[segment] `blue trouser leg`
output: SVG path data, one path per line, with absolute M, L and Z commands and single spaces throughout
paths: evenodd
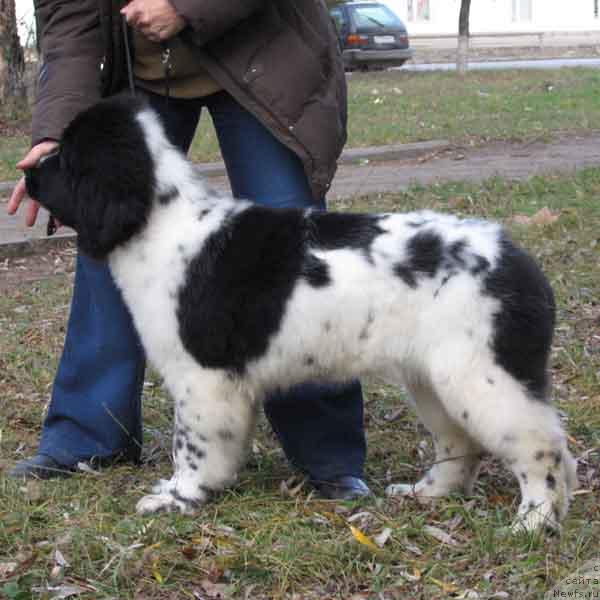
M 313 479 L 325 481 L 337 476 L 346 475 L 362 477 L 366 451 L 366 445 L 363 426 L 363 403 L 361 386 L 357 381 L 347 385 L 330 385 L 302 384 L 283 394 L 273 394 L 265 404 L 265 412 L 278 436 L 288 458 L 300 468 L 308 472 Z M 264 126 L 226 94 L 216 94 L 206 100 L 213 119 L 234 195 L 269 206 L 288 207 L 315 207 L 306 175 L 297 156 L 277 140 Z M 318 206 L 325 210 L 324 200 Z
M 144 354 L 140 345 L 129 314 L 113 281 L 106 263 L 96 261 L 79 252 L 77 260 L 74 289 L 66 339 L 54 384 L 50 406 L 43 428 L 39 452 L 50 456 L 63 465 L 73 465 L 79 460 L 120 455 L 137 460 L 141 447 L 141 430 L 140 399 L 144 370 Z

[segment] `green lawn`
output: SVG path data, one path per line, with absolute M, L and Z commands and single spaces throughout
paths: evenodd
M 296 491 L 292 482 L 282 486 L 293 474 L 263 419 L 248 467 L 242 471 L 239 484 L 203 508 L 194 518 L 170 514 L 141 519 L 133 508 L 155 479 L 170 474 L 171 407 L 154 375 L 149 373 L 144 391 L 145 453 L 148 463 L 140 469 L 124 465 L 62 481 L 21 484 L 0 478 L 0 598 L 49 598 L 70 586 L 80 587 L 83 598 L 148 600 L 189 598 L 404 599 L 480 598 L 541 599 L 555 581 L 570 574 L 587 560 L 600 557 L 600 482 L 598 464 L 600 441 L 600 204 L 600 169 L 589 169 L 574 176 L 540 177 L 517 183 L 495 178 L 482 184 L 452 184 L 413 188 L 405 193 L 344 199 L 344 208 L 355 211 L 429 208 L 502 220 L 543 265 L 557 293 L 559 319 L 551 362 L 555 397 L 569 434 L 571 450 L 579 458 L 580 487 L 561 537 L 504 536 L 518 505 L 518 484 L 499 463 L 487 459 L 473 498 L 452 497 L 424 505 L 410 499 L 386 499 L 382 493 L 390 480 L 416 480 L 433 458 L 430 440 L 404 405 L 401 392 L 372 381 L 366 383 L 366 418 L 369 446 L 367 477 L 376 497 L 358 504 L 321 501 L 311 496 L 306 486 Z M 72 275 L 60 272 L 50 279 L 17 285 L 0 295 L 0 458 L 3 468 L 34 450 L 64 332 Z M 547 205 L 559 219 L 544 225 L 517 225 L 514 217 L 531 216 Z M 350 526 L 367 536 L 390 534 L 382 549 L 375 551 L 355 537 Z M 62 265 L 71 271 L 72 252 L 61 255 Z M 10 260 L 3 268 L 17 269 L 26 263 Z M 440 542 L 440 530 L 450 537 Z
M 349 76 L 349 147 L 355 147 L 436 139 L 446 139 L 459 144 L 484 142 L 491 139 L 546 139 L 556 132 L 582 132 L 600 128 L 600 71 L 592 69 L 564 69 L 557 71 L 535 71 L 475 72 L 462 79 L 451 73 L 415 73 L 399 71 L 367 74 L 353 74 Z M 29 146 L 27 135 L 10 132 L 0 138 L 0 179 L 14 179 L 19 175 L 14 166 Z M 201 162 L 219 160 L 219 150 L 208 115 L 204 115 L 193 143 L 191 153 L 193 159 Z M 0 109 L 0 121 L 14 119 L 14 113 L 5 116 Z M 22 111 L 18 116 L 24 121 Z

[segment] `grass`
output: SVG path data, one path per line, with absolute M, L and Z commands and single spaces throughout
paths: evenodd
M 475 72 L 462 79 L 451 73 L 415 73 L 399 71 L 367 74 L 352 74 L 349 78 L 349 147 L 356 147 L 437 139 L 445 139 L 458 144 L 476 144 L 493 139 L 513 140 L 546 139 L 559 132 L 581 133 L 600 128 L 600 101 L 597 91 L 600 85 L 600 71 L 592 69 L 564 69 L 556 71 L 537 71 Z M 18 130 L 5 132 L 0 141 L 0 180 L 16 179 L 19 174 L 14 166 L 29 147 L 27 128 L 23 125 Z M 219 148 L 209 118 L 205 115 L 202 119 L 191 148 L 191 157 L 201 162 L 220 160 Z M 12 120 L 0 111 L 0 125 L 5 119 Z M 26 122 L 21 108 L 20 121 Z
M 346 199 L 335 208 L 353 211 L 429 208 L 501 219 L 544 266 L 557 294 L 559 319 L 551 363 L 555 399 L 569 432 L 572 452 L 581 458 L 579 472 L 581 491 L 574 502 L 560 538 L 501 535 L 515 513 L 519 490 L 513 478 L 497 463 L 487 459 L 473 498 L 454 496 L 424 506 L 410 499 L 386 499 L 382 493 L 389 480 L 416 480 L 432 459 L 431 442 L 404 404 L 401 392 L 375 382 L 367 382 L 365 411 L 369 444 L 367 477 L 376 497 L 357 504 L 316 500 L 305 486 L 295 492 L 291 470 L 263 419 L 250 460 L 238 483 L 191 518 L 171 514 L 142 519 L 133 513 L 134 504 L 154 480 L 169 473 L 171 409 L 155 375 L 149 372 L 144 390 L 145 446 L 146 465 L 141 469 L 123 465 L 62 481 L 20 483 L 0 478 L 0 598 L 47 598 L 77 586 L 85 599 L 274 598 L 318 599 L 491 598 L 540 599 L 553 584 L 592 558 L 599 558 L 600 523 L 598 449 L 600 445 L 600 235 L 600 169 L 588 169 L 573 176 L 539 177 L 518 183 L 496 178 L 480 184 L 460 183 L 411 188 L 408 192 Z M 72 279 L 72 250 L 60 255 L 62 267 L 54 277 L 9 288 L 0 297 L 0 457 L 2 468 L 34 451 L 63 336 Z M 517 226 L 514 216 L 535 214 L 546 205 L 560 218 L 544 225 Z M 389 529 L 390 537 L 381 550 L 373 551 L 353 535 L 350 524 L 369 537 Z M 2 265 L 8 269 L 26 268 L 25 258 Z M 451 536 L 447 543 L 440 542 L 438 529 Z
M 451 73 L 424 74 L 399 72 L 365 75 L 350 79 L 349 94 L 349 133 L 350 145 L 359 146 L 437 139 L 446 139 L 459 144 L 477 144 L 494 139 L 515 140 L 544 139 L 562 131 L 577 132 L 600 128 L 600 102 L 595 91 L 600 81 L 600 73 L 596 70 L 565 69 L 557 71 L 513 71 L 472 73 L 462 80 Z

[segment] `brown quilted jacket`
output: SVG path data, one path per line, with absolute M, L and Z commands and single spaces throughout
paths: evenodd
M 335 173 L 337 159 L 346 140 L 346 83 L 333 27 L 323 0 L 171 0 L 172 4 L 190 25 L 180 34 L 185 41 L 194 45 L 198 60 L 217 82 L 266 125 L 272 133 L 299 156 L 309 179 L 315 199 L 322 198 Z M 33 120 L 33 143 L 48 139 L 59 139 L 63 130 L 75 114 L 100 99 L 126 87 L 127 78 L 122 25 L 118 12 L 123 3 L 109 0 L 34 0 L 43 59 Z

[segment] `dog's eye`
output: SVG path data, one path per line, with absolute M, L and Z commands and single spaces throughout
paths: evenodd
M 56 156 L 60 154 L 60 148 L 58 147 L 55 149 L 47 154 L 42 156 L 38 161 L 35 167 L 36 168 L 40 168 L 47 160 Z

